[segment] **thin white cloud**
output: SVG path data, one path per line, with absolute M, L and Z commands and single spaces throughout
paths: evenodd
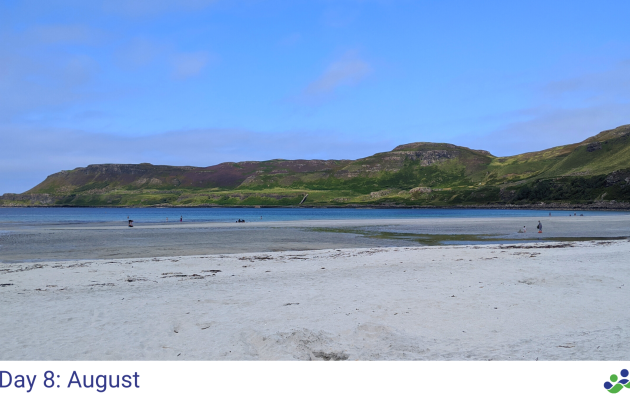
M 350 51 L 345 54 L 339 59 L 331 63 L 320 76 L 308 85 L 304 90 L 301 97 L 306 101 L 318 100 L 332 93 L 342 86 L 354 85 L 366 78 L 372 72 L 372 68 L 369 63 L 360 58 L 355 51 Z
M 92 50 L 73 45 L 80 44 L 101 46 L 103 35 L 101 31 L 80 25 L 38 25 L 22 31 L 0 30 L 0 122 L 4 122 L 28 119 L 42 114 L 47 114 L 78 105 L 82 107 L 86 102 L 123 94 L 129 87 L 118 86 L 116 81 L 103 86 L 102 66 Z M 199 75 L 213 59 L 213 55 L 205 51 L 182 53 L 172 43 L 143 37 L 135 37 L 107 55 L 111 54 L 119 67 L 129 70 L 153 67 L 160 73 L 159 79 L 167 80 L 171 78 L 182 80 Z M 66 43 L 74 46 L 65 47 Z
M 217 2 L 219 0 L 108 0 L 103 2 L 103 10 L 110 13 L 117 14 L 127 17 L 140 17 L 153 16 L 169 12 L 187 12 L 201 10 Z
M 604 130 L 612 129 L 618 126 L 630 123 L 630 103 L 623 104 L 609 104 L 586 107 L 580 107 L 563 109 L 559 108 L 540 108 L 529 110 L 523 110 L 522 114 L 529 117 L 523 120 L 506 123 L 499 128 L 487 133 L 472 133 L 455 139 L 455 144 L 486 150 L 497 156 L 507 156 L 546 149 L 557 146 L 579 142 Z
M 100 120 L 111 116 L 111 114 L 104 112 L 96 110 L 86 110 L 74 114 L 72 117 L 74 120 L 79 121 L 96 120 Z
M 494 155 L 505 156 L 541 150 L 556 146 L 579 142 L 602 131 L 630 123 L 630 62 L 623 60 L 607 65 L 598 65 L 588 66 L 584 73 L 532 85 L 528 92 L 533 99 L 531 107 L 497 115 L 487 121 L 494 119 L 498 127 L 488 132 L 471 132 L 457 139 L 463 144 L 491 151 Z
M 29 39 L 33 45 L 41 44 L 46 45 L 54 44 L 77 43 L 82 43 L 84 44 L 93 42 L 100 34 L 92 28 L 78 24 L 74 24 L 72 25 L 45 25 L 37 26 L 28 31 L 25 36 Z
M 173 57 L 172 64 L 172 74 L 175 79 L 187 79 L 199 75 L 208 64 L 210 60 L 210 57 L 208 53 L 204 51 L 197 51 L 199 52 L 177 54 Z
M 116 53 L 115 57 L 121 67 L 126 68 L 135 69 L 146 66 L 157 59 L 160 55 L 166 51 L 166 46 L 155 41 L 144 37 L 135 37 L 119 49 Z
M 102 38 L 101 32 L 83 25 L 38 25 L 22 31 L 0 30 L 0 92 L 0 121 L 18 118 L 28 114 L 36 114 L 42 111 L 65 106 L 84 101 L 95 93 L 88 89 L 100 72 L 100 64 L 88 52 L 80 48 L 69 51 L 62 45 L 95 44 Z
M 557 102 L 569 99 L 573 101 L 612 101 L 620 99 L 630 100 L 630 60 L 625 60 L 617 63 L 607 70 L 601 70 L 565 79 L 550 82 L 545 84 L 540 91 L 542 100 Z
M 90 57 L 85 55 L 76 55 L 53 57 L 49 57 L 45 63 L 35 58 L 0 52 L 0 57 L 3 61 L 0 67 L 0 97 L 0 120 L 8 119 L 28 113 L 37 112 L 50 107 L 54 108 L 86 100 L 88 95 L 85 91 L 86 85 L 93 81 L 93 78 L 99 69 L 98 63 Z

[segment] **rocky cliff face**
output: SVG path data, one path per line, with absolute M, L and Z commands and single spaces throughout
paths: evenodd
M 630 184 L 630 170 L 619 170 L 613 172 L 606 177 L 606 186 L 612 186 L 616 184 L 621 184 L 622 188 L 623 188 Z
M 444 143 L 420 142 L 416 142 L 407 144 L 400 145 L 393 149 L 393 152 L 400 151 L 421 150 L 432 150 L 436 149 L 449 150 L 456 150 L 463 149 L 480 154 L 486 156 L 492 156 L 492 154 L 485 150 L 475 150 L 460 146 L 452 145 L 454 144 Z
M 461 155 L 459 150 L 428 150 L 424 151 L 391 151 L 388 156 L 384 158 L 384 160 L 397 162 L 401 167 L 405 160 L 414 161 L 419 161 L 421 166 L 427 166 L 448 160 L 457 158 Z
M 97 174 L 120 175 L 124 175 L 129 174 L 134 175 L 145 174 L 149 172 L 171 171 L 174 169 L 181 171 L 189 171 L 194 169 L 196 167 L 176 167 L 159 165 L 145 164 L 95 164 L 93 165 L 89 165 L 84 168 L 77 168 L 75 171 L 77 170 L 85 174 Z
M 344 168 L 335 172 L 335 177 L 345 179 L 353 178 L 362 176 L 369 177 L 373 177 L 383 172 L 395 172 L 403 168 L 406 162 L 410 162 L 416 165 L 424 167 L 442 163 L 451 160 L 459 159 L 461 153 L 454 145 L 452 150 L 423 150 L 419 151 L 405 150 L 395 150 L 390 152 L 384 153 L 358 160 Z

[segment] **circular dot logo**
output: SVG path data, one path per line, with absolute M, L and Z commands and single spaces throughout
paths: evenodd
M 604 388 L 611 393 L 617 393 L 623 389 L 624 387 L 630 389 L 630 380 L 626 378 L 629 376 L 629 371 L 626 369 L 622 369 L 620 372 L 621 380 L 616 374 L 612 374 L 609 379 L 610 381 L 604 382 Z

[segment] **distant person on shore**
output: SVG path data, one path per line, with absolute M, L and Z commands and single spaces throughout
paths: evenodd
M 549 212 L 549 216 L 551 216 L 551 212 Z
M 526 228 L 524 225 L 523 228 L 519 229 L 518 233 L 526 233 Z
M 128 227 L 133 227 L 133 220 L 130 220 L 129 218 L 128 223 Z
M 180 216 L 180 222 L 183 222 L 183 216 Z
M 538 227 L 537 225 L 538 233 L 542 233 L 542 224 L 539 220 L 538 223 Z

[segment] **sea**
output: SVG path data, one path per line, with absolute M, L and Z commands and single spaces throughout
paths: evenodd
M 514 210 L 494 209 L 386 209 L 346 208 L 148 208 L 67 208 L 0 208 L 0 227 L 6 229 L 16 225 L 92 224 L 97 223 L 110 223 L 131 220 L 138 223 L 154 223 L 179 222 L 181 217 L 183 222 L 234 222 L 238 220 L 253 221 L 289 221 L 312 220 L 379 219 L 441 218 L 546 217 L 550 213 L 555 216 L 574 214 L 588 216 L 617 214 L 628 215 L 630 211 L 588 211 L 530 210 L 518 209 Z

